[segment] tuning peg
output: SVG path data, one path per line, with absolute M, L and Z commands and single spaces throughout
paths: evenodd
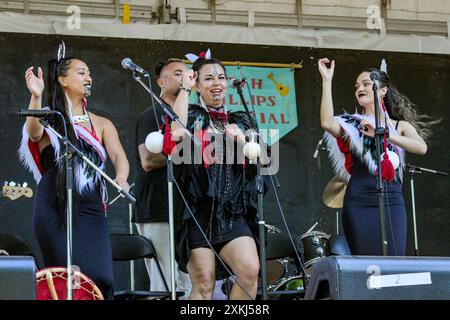
M 27 182 L 24 182 L 22 185 L 23 188 L 26 188 L 28 186 Z
M 14 187 L 16 186 L 16 183 L 12 181 L 9 183 L 9 186 Z

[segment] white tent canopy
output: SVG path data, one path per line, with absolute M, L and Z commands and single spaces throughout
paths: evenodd
M 243 1 L 221 0 L 88 0 L 69 1 L 31 0 L 0 1 L 0 32 L 16 32 L 147 39 L 274 45 L 412 52 L 450 54 L 449 26 L 450 22 L 450 0 L 271 0 L 249 0 Z M 130 24 L 122 24 L 123 8 L 124 4 L 130 4 Z

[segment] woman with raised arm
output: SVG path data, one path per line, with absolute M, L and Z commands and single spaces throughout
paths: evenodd
M 189 299 L 212 299 L 216 279 L 221 279 L 225 275 L 218 270 L 223 266 L 216 260 L 214 250 L 235 274 L 236 280 L 230 294 L 230 299 L 252 299 L 256 297 L 259 266 L 258 252 L 255 240 L 257 240 L 255 176 L 256 169 L 242 155 L 242 150 L 246 140 L 244 133 L 250 128 L 250 122 L 245 112 L 229 112 L 224 103 L 227 89 L 226 70 L 221 61 L 208 57 L 201 57 L 196 60 L 191 69 L 183 72 L 181 89 L 174 106 L 174 111 L 179 115 L 181 122 L 202 142 L 198 148 L 201 152 L 200 159 L 197 163 L 193 152 L 190 162 L 175 166 L 185 174 L 178 174 L 177 180 L 181 182 L 188 206 L 192 210 L 193 218 L 187 207 L 184 212 L 184 220 L 180 245 L 182 254 L 178 264 L 186 266 L 192 281 L 192 290 Z M 189 105 L 189 93 L 196 84 L 199 97 L 200 105 Z M 177 137 L 184 134 L 176 123 L 172 123 L 173 134 Z M 196 149 L 185 135 L 185 140 L 179 144 Z
M 73 57 L 64 57 L 59 54 L 58 59 L 50 60 L 48 64 L 48 76 L 47 80 L 48 98 L 47 109 L 58 111 L 64 116 L 67 124 L 67 133 L 71 142 L 84 152 L 90 160 L 104 171 L 108 155 L 116 171 L 115 181 L 126 190 L 130 189 L 127 182 L 129 171 L 129 164 L 119 138 L 116 128 L 110 120 L 96 115 L 87 110 L 86 98 L 91 94 L 92 79 L 87 64 L 80 59 Z M 38 118 L 27 117 L 23 130 L 22 140 L 19 153 L 22 162 L 33 174 L 38 184 L 33 213 L 33 229 L 43 255 L 45 267 L 67 266 L 66 221 L 66 208 L 67 204 L 64 147 L 55 134 L 42 125 Z M 113 268 L 110 238 L 106 216 L 107 198 L 106 184 L 100 175 L 80 158 L 75 156 L 74 165 L 72 263 L 84 274 L 93 280 L 107 299 L 113 299 Z M 31 66 L 25 73 L 25 80 L 31 95 L 29 110 L 41 110 L 44 87 L 43 71 L 39 66 L 36 77 Z M 64 134 L 63 122 L 57 117 L 50 119 L 51 124 L 60 134 Z
M 335 62 L 323 57 L 318 63 L 319 71 L 322 77 L 322 97 L 320 111 L 321 126 L 325 131 L 325 140 L 330 151 L 330 157 L 335 173 L 347 181 L 342 216 L 344 232 L 353 255 L 382 255 L 382 248 L 380 230 L 379 209 L 376 178 L 377 172 L 377 158 L 375 140 L 375 102 L 370 75 L 373 71 L 380 76 L 377 94 L 380 102 L 380 125 L 387 129 L 384 137 L 382 161 L 382 175 L 386 192 L 385 205 L 386 234 L 388 243 L 388 254 L 401 256 L 406 254 L 407 226 L 407 218 L 402 189 L 405 151 L 423 156 L 427 151 L 427 145 L 424 140 L 431 135 L 429 126 L 437 121 L 424 122 L 430 117 L 416 113 L 412 103 L 393 86 L 387 73 L 377 69 L 366 69 L 357 77 L 355 85 L 355 97 L 361 109 L 361 113 L 334 115 L 332 92 L 332 81 L 335 69 Z

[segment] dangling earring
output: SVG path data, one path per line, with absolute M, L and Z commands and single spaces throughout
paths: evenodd
M 66 88 L 64 91 L 64 92 L 67 104 L 66 102 L 66 108 L 68 112 L 71 119 L 72 119 L 72 110 L 71 112 L 72 107 L 72 103 L 68 95 L 67 90 Z
M 75 125 L 73 119 L 72 110 L 72 103 L 68 95 L 67 90 L 66 88 L 65 90 L 65 95 L 67 103 L 66 106 L 66 113 L 70 114 L 69 115 L 70 122 L 74 131 L 76 138 L 79 139 L 77 132 L 75 128 Z M 67 111 L 68 108 L 68 113 Z

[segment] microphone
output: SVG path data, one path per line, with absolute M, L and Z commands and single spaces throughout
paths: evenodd
M 323 143 L 323 138 L 321 138 L 318 142 L 315 149 L 313 156 L 313 157 L 315 160 L 318 156 L 318 154 L 321 149 L 321 147 Z
M 129 58 L 124 58 L 121 63 L 121 64 L 124 69 L 128 69 L 134 72 L 136 72 L 144 74 L 148 74 L 148 72 L 147 71 L 136 64 L 132 62 L 133 61 Z
M 18 114 L 21 117 L 28 117 L 28 116 L 40 118 L 42 117 L 46 117 L 57 114 L 60 112 L 53 110 L 46 110 L 48 109 L 42 110 L 23 110 L 23 109 L 19 111 Z
M 376 85 L 379 90 L 380 87 L 380 81 L 379 83 L 381 76 L 379 71 L 372 71 L 370 74 L 370 78 Z
M 376 71 L 372 71 L 370 74 L 370 79 L 373 81 L 380 80 L 380 72 Z
M 243 78 L 232 78 L 228 80 L 228 85 L 233 88 L 238 88 L 242 86 L 246 81 L 246 77 L 241 77 Z
M 420 167 L 409 164 L 406 164 L 406 166 L 408 169 L 417 171 L 418 173 L 425 172 L 431 173 L 439 175 L 446 176 L 448 175 L 448 173 L 434 170 Z

